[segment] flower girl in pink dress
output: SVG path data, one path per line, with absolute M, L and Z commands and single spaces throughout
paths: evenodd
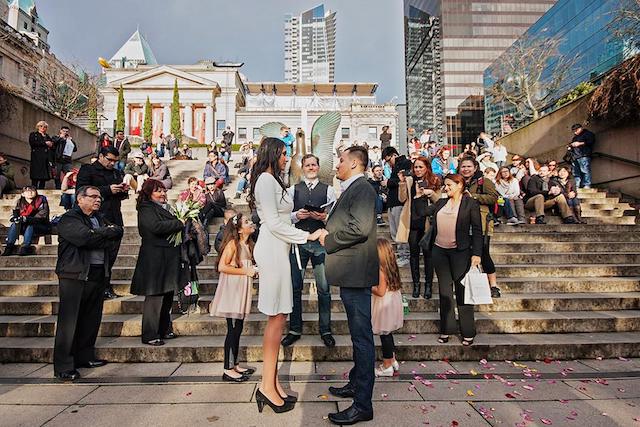
M 253 279 L 257 274 L 257 269 L 253 262 L 253 251 L 254 243 L 251 237 L 256 229 L 250 218 L 239 213 L 228 220 L 224 233 L 218 267 L 219 275 L 219 281 L 214 298 L 209 306 L 210 315 L 226 318 L 227 324 L 227 333 L 224 345 L 224 372 L 222 377 L 223 381 L 240 382 L 247 381 L 254 370 L 250 368 L 241 368 L 238 361 L 239 343 L 245 317 L 250 313 L 252 298 Z
M 374 334 L 380 335 L 382 348 L 383 362 L 374 372 L 377 377 L 390 377 L 400 368 L 395 356 L 395 347 L 392 332 L 403 327 L 403 309 L 400 274 L 394 250 L 388 240 L 381 238 L 376 241 L 380 265 L 379 276 L 379 284 L 372 287 L 372 326 Z

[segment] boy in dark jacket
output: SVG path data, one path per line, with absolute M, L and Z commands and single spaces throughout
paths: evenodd
M 550 209 L 557 206 L 564 224 L 574 224 L 578 223 L 567 204 L 567 202 L 561 188 L 554 178 L 549 176 L 549 170 L 547 165 L 541 165 L 537 175 L 533 175 L 530 179 L 527 185 L 525 200 L 525 208 L 531 210 L 535 210 L 536 217 L 535 224 L 546 224 L 545 217 L 545 209 Z

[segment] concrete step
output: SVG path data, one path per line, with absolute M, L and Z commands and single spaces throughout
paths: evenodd
M 560 252 L 567 253 L 598 252 L 610 253 L 621 252 L 631 252 L 640 253 L 640 242 L 611 242 L 575 242 L 549 242 L 542 245 L 538 243 L 520 243 L 492 242 L 491 249 L 491 254 L 513 253 L 517 252 L 530 253 L 546 253 L 544 252 L 556 253 Z M 57 244 L 41 244 L 35 246 L 37 255 L 57 255 Z M 119 255 L 138 255 L 140 246 L 136 244 L 124 244 L 120 246 Z M 215 254 L 213 247 L 211 254 Z
M 637 331 L 640 327 L 640 311 L 636 310 L 615 311 L 546 313 L 530 312 L 477 313 L 475 317 L 477 332 L 481 334 L 501 333 L 512 334 L 544 333 L 627 332 Z M 54 337 L 57 316 L 0 316 L 0 337 Z M 218 337 L 226 335 L 227 327 L 225 319 L 212 317 L 207 314 L 173 315 L 173 331 L 181 337 L 206 336 Z M 99 336 L 106 337 L 141 337 L 142 314 L 127 314 L 125 315 L 103 315 Z M 434 334 L 439 332 L 439 314 L 435 312 L 428 313 L 411 313 L 405 316 L 403 327 L 396 333 L 403 334 Z M 245 319 L 243 333 L 247 336 L 258 336 L 264 333 L 267 317 L 261 314 L 251 314 Z M 331 326 L 334 335 L 349 335 L 346 313 L 332 313 Z M 303 316 L 303 335 L 319 335 L 318 314 L 306 312 Z
M 446 345 L 437 343 L 437 334 L 394 335 L 398 360 L 409 361 L 438 360 L 445 359 L 452 361 L 504 360 L 581 359 L 629 357 L 640 357 L 640 332 L 603 332 L 597 333 L 521 334 L 478 334 L 472 347 L 463 347 L 455 336 Z M 97 342 L 97 357 L 116 362 L 223 362 L 223 336 L 198 337 L 194 336 L 167 341 L 164 347 L 152 347 L 142 344 L 139 337 L 100 337 Z M 348 335 L 336 335 L 336 348 L 326 348 L 318 336 L 305 336 L 292 347 L 280 349 L 280 360 L 297 361 L 352 361 L 352 343 Z M 0 360 L 11 362 L 51 363 L 53 356 L 53 337 L 6 337 L 0 339 Z M 262 336 L 243 336 L 241 340 L 240 359 L 253 362 L 262 360 Z
M 584 264 L 580 265 L 570 264 L 548 265 L 513 264 L 509 265 L 497 265 L 497 275 L 501 278 L 526 277 L 617 277 L 640 276 L 640 264 Z M 48 281 L 57 279 L 53 267 L 33 267 L 26 270 L 7 267 L 8 268 L 0 268 L 0 276 L 5 280 L 13 281 L 22 280 L 43 280 Z M 114 267 L 112 274 L 112 280 L 131 280 L 135 267 Z M 200 280 L 212 279 L 218 277 L 217 269 L 213 266 L 202 266 L 197 269 Z M 408 268 L 402 268 L 401 277 L 405 280 L 410 279 Z M 305 277 L 313 278 L 313 272 L 307 269 Z
M 496 264 L 534 264 L 547 265 L 560 263 L 565 264 L 592 264 L 605 263 L 636 264 L 640 263 L 640 253 L 634 252 L 621 252 L 613 253 L 593 252 L 571 253 L 564 252 L 556 253 L 543 253 L 539 252 L 533 253 L 495 253 L 491 256 Z M 55 267 L 57 260 L 57 255 L 39 255 L 30 257 L 16 256 L 0 257 L 0 268 L 43 267 Z M 119 254 L 115 264 L 119 267 L 135 267 L 138 255 L 129 255 Z M 218 255 L 207 255 L 199 266 L 218 266 Z
M 517 278 L 499 278 L 499 286 L 505 295 L 512 293 L 520 294 L 549 293 L 596 293 L 619 292 L 640 292 L 640 277 L 582 277 L 544 278 Z M 35 281 L 0 281 L 0 297 L 35 297 L 58 296 L 58 280 L 46 281 Z M 204 295 L 213 295 L 218 283 L 218 279 L 200 280 L 200 292 Z M 112 280 L 111 284 L 119 295 L 129 295 L 131 281 L 127 280 Z M 403 282 L 402 291 L 409 300 L 412 289 L 411 279 Z M 310 293 L 310 285 L 315 281 L 311 278 L 306 278 L 302 293 L 306 295 Z M 436 275 L 433 286 L 433 293 L 438 294 L 438 281 Z M 338 287 L 330 287 L 331 293 L 338 295 Z M 259 285 L 259 281 L 254 281 L 254 287 L 257 291 Z
M 627 310 L 634 310 L 640 308 L 640 292 L 625 292 L 623 293 L 543 293 L 521 294 L 506 294 L 501 298 L 494 299 L 494 304 L 477 306 L 476 311 L 489 312 L 540 311 L 551 311 L 555 312 L 568 311 Z M 0 315 L 44 315 L 57 314 L 59 302 L 57 296 L 33 297 L 14 296 L 16 297 L 0 297 Z M 141 314 L 143 310 L 144 296 L 124 296 L 116 299 L 104 301 L 103 314 Z M 437 292 L 432 299 L 428 300 L 421 298 L 410 298 L 409 294 L 405 295 L 409 302 L 409 307 L 412 312 L 434 312 L 438 310 L 439 298 Z M 303 295 L 303 312 L 317 312 L 317 296 Z M 206 313 L 213 295 L 201 294 L 199 300 L 200 313 Z M 338 295 L 334 293 L 331 297 L 332 303 L 332 312 L 343 312 L 344 308 Z M 252 312 L 258 313 L 257 304 L 257 296 L 253 295 Z M 177 311 L 177 301 L 174 305 L 174 311 Z

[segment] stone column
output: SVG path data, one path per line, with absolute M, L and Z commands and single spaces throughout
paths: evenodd
M 125 102 L 124 107 L 124 129 L 121 129 L 124 131 L 125 135 L 129 135 L 130 129 L 130 115 L 131 113 L 130 108 L 130 104 Z M 115 137 L 115 133 L 116 129 L 113 136 Z
M 213 106 L 210 104 L 206 105 L 205 112 L 205 144 L 209 144 L 214 138 L 214 125 L 215 127 L 214 118 L 214 111 Z
M 163 132 L 166 136 L 170 133 L 171 125 L 171 104 L 163 104 Z
M 190 137 L 193 136 L 193 111 L 191 102 L 184 105 L 184 115 L 183 134 Z

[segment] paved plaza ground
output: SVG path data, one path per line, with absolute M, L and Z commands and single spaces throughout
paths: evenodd
M 267 407 L 263 414 L 258 414 L 253 396 L 260 373 L 260 364 L 254 364 L 258 370 L 251 381 L 240 385 L 220 382 L 222 363 L 141 363 L 113 364 L 91 370 L 83 369 L 81 382 L 62 385 L 52 378 L 52 364 L 0 364 L 0 426 L 176 426 L 316 426 L 329 425 L 327 414 L 349 406 L 349 401 L 335 398 L 328 394 L 327 386 L 345 383 L 343 379 L 351 365 L 346 362 L 285 362 L 281 369 L 282 378 L 300 398 L 295 410 L 284 415 L 276 415 Z M 545 425 L 604 426 L 640 426 L 640 359 L 619 359 L 598 360 L 511 362 L 458 362 L 438 361 L 402 363 L 398 377 L 377 380 L 374 392 L 375 421 L 361 425 L 390 426 L 541 426 Z

